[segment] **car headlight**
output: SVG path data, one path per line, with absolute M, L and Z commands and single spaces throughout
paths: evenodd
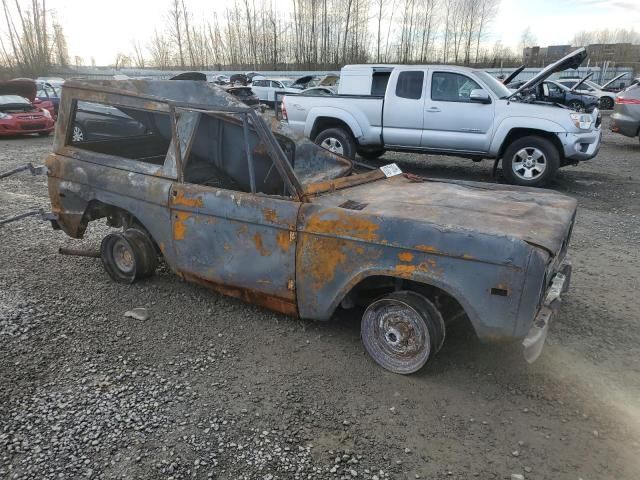
M 593 123 L 593 119 L 590 114 L 580 113 L 570 113 L 570 117 L 576 127 L 583 130 L 589 130 Z
M 46 109 L 42 109 L 42 111 L 45 117 L 49 118 L 50 119 L 52 118 L 51 113 Z
M 12 115 L 0 112 L 0 119 L 7 120 L 12 118 Z

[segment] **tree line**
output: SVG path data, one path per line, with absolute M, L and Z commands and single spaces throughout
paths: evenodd
M 46 0 L 14 1 L 2 0 L 2 8 L 0 26 L 0 69 L 26 76 L 35 76 L 47 72 L 52 65 L 67 66 L 69 62 L 69 58 L 66 41 L 62 27 L 46 8 Z
M 116 64 L 135 67 L 221 69 L 335 69 L 347 63 L 420 63 L 431 62 L 472 64 L 514 61 L 518 57 L 499 43 L 488 46 L 486 41 L 491 23 L 497 12 L 499 0 L 290 0 L 288 6 L 276 7 L 271 0 L 235 0 L 222 11 L 214 11 L 207 17 L 196 20 L 187 0 L 169 0 L 165 25 L 159 25 L 148 42 L 134 42 L 130 52 L 119 53 Z

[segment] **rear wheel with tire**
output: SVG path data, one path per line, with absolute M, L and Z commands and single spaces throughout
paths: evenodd
M 613 98 L 609 97 L 602 97 L 599 102 L 601 110 L 609 110 L 613 109 L 614 105 L 614 102 Z
M 419 370 L 442 346 L 445 336 L 445 325 L 441 314 L 432 302 L 423 296 L 413 291 L 398 291 L 384 296 L 372 302 L 363 314 L 361 325 L 361 336 L 365 349 L 378 364 L 384 368 L 398 374 L 410 374 Z
M 553 178 L 560 165 L 560 154 L 555 145 L 548 139 L 537 136 L 527 136 L 514 141 L 506 149 L 502 160 L 503 174 L 509 183 L 518 185 L 539 187 L 546 184 Z
M 155 271 L 157 264 L 157 255 L 151 239 L 144 233 L 135 229 L 129 229 L 121 233 L 111 233 L 102 240 L 100 251 L 104 268 L 114 281 L 121 283 L 130 284 L 139 279 L 152 275 Z
M 357 154 L 361 157 L 368 160 L 375 160 L 382 156 L 387 151 L 384 149 L 380 149 L 368 150 L 360 148 L 358 149 L 357 150 Z
M 356 151 L 356 145 L 355 141 L 350 133 L 341 128 L 329 128 L 319 133 L 315 138 L 314 142 L 321 147 L 331 152 L 351 159 L 355 159 Z

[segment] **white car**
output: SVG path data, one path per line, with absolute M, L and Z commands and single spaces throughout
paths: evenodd
M 599 98 L 599 105 L 602 110 L 609 110 L 613 109 L 616 92 L 606 91 L 607 87 L 619 79 L 626 75 L 626 73 L 622 73 L 603 85 L 601 86 L 594 82 L 588 79 L 584 80 L 583 82 L 576 91 L 580 93 L 593 95 Z M 567 87 L 572 88 L 582 79 L 578 78 L 565 78 L 557 80 L 557 82 Z M 590 73 L 587 78 L 588 78 L 594 74 Z
M 262 77 L 254 77 L 252 83 L 251 87 L 254 93 L 260 100 L 263 103 L 274 105 L 276 101 L 276 93 L 299 93 L 300 89 L 291 88 L 293 81 L 289 79 L 280 78 L 278 79 L 270 79 Z

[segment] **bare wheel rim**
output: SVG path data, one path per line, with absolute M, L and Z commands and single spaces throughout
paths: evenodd
M 79 142 L 84 141 L 84 134 L 82 130 L 79 126 L 75 125 L 74 124 L 72 135 L 72 141 L 75 142 Z
M 413 373 L 422 367 L 431 354 L 431 339 L 425 322 L 421 315 L 408 304 L 396 299 L 385 298 L 372 303 L 365 312 L 363 318 L 363 341 L 368 352 L 381 366 L 398 373 Z
M 519 178 L 526 181 L 530 181 L 538 179 L 545 171 L 547 167 L 547 162 L 546 157 L 542 151 L 534 147 L 525 147 L 517 152 L 512 159 L 511 166 L 513 173 Z
M 134 271 L 135 265 L 135 259 L 134 252 L 126 241 L 122 239 L 117 239 L 114 243 L 112 248 L 113 260 L 119 270 L 125 273 L 130 273 Z
M 320 146 L 325 149 L 337 154 L 342 155 L 344 154 L 344 148 L 342 144 L 339 140 L 334 137 L 328 137 L 321 142 Z

